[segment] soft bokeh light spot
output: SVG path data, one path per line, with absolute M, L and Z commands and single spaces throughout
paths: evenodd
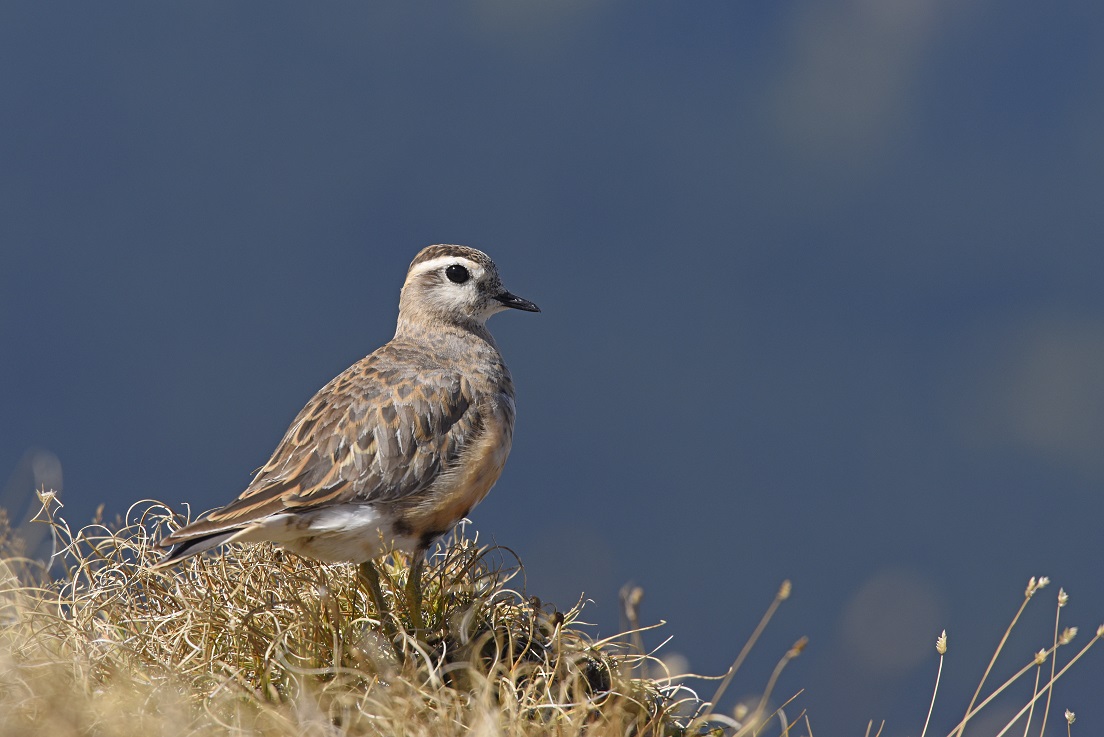
M 846 605 L 841 626 L 841 634 L 846 652 L 873 675 L 898 675 L 931 658 L 931 633 L 939 631 L 944 608 L 941 598 L 931 582 L 919 574 L 904 570 L 888 570 L 877 573 L 863 584 Z
M 977 400 L 973 405 L 967 426 L 971 442 L 981 446 L 1003 445 L 1020 448 L 1094 478 L 1104 478 L 1104 323 L 1081 318 L 1048 316 L 1030 320 L 1004 337 L 984 364 L 978 377 Z

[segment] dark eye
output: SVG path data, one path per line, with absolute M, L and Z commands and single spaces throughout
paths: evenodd
M 456 264 L 446 267 L 446 276 L 452 283 L 461 284 L 467 281 L 470 277 L 468 270 L 463 266 Z

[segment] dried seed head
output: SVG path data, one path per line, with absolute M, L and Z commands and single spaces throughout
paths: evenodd
M 1034 661 L 1037 666 L 1043 665 L 1046 661 L 1048 653 L 1047 653 L 1046 649 L 1040 649 L 1035 655 Z
M 1103 624 L 1097 627 L 1096 636 L 1098 638 L 1104 637 L 1104 624 Z
M 637 619 L 638 611 L 644 595 L 644 589 L 639 586 L 628 584 L 620 590 L 621 602 L 623 606 L 624 612 L 630 621 Z
M 797 641 L 794 644 L 787 653 L 787 658 L 795 658 L 804 650 L 808 643 L 808 637 L 803 636 Z
M 1078 627 L 1067 627 L 1062 632 L 1059 638 L 1059 644 L 1064 645 L 1069 644 L 1076 635 L 1078 631 Z
M 936 645 L 936 649 L 938 654 L 943 655 L 947 652 L 947 635 L 946 630 L 943 630 L 941 635 L 937 638 Z
M 784 600 L 788 599 L 791 593 L 792 589 L 791 581 L 787 579 L 783 581 L 776 596 L 780 600 Z
M 1039 590 L 1049 584 L 1049 577 L 1043 576 L 1037 578 L 1033 576 L 1029 580 L 1028 584 L 1025 590 L 1025 597 L 1030 598 Z
M 1058 605 L 1060 608 L 1065 606 L 1068 601 L 1068 594 L 1060 587 L 1058 595 Z
M 1075 713 L 1068 709 L 1067 709 L 1064 714 L 1068 724 L 1072 725 L 1075 721 L 1076 717 Z

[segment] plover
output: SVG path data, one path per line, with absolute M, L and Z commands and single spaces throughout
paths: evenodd
M 226 543 L 270 541 L 312 559 L 365 563 L 396 549 L 413 554 L 412 587 L 425 550 L 482 500 L 500 476 L 510 450 L 515 415 L 514 382 L 485 323 L 491 315 L 509 308 L 539 313 L 539 307 L 503 288 L 494 262 L 478 249 L 455 245 L 434 245 L 421 250 L 410 264 L 400 296 L 395 338 L 337 376 L 317 393 L 297 415 L 271 457 L 237 499 L 163 538 L 159 545 L 172 549 L 154 567 L 170 566 L 184 558 Z M 370 566 L 361 566 L 378 598 L 378 580 Z

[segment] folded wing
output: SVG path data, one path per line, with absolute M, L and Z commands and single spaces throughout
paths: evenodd
M 467 380 L 456 372 L 427 370 L 405 371 L 395 368 L 394 356 L 381 356 L 379 350 L 330 381 L 299 413 L 270 459 L 238 499 L 161 540 L 162 547 L 180 545 L 159 566 L 222 543 L 237 532 L 270 515 L 356 501 L 386 504 L 397 502 L 428 487 L 441 473 L 447 472 L 482 430 L 481 413 Z

